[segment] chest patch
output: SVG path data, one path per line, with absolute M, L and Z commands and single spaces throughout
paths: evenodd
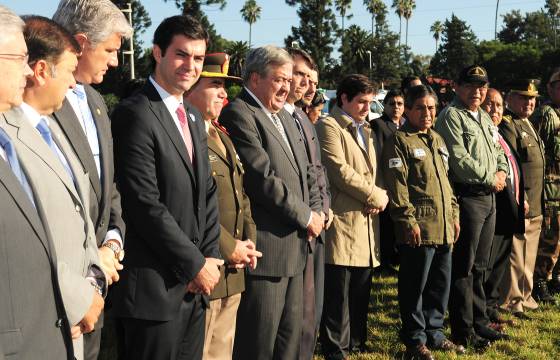
M 218 157 L 216 155 L 210 154 L 209 155 L 209 160 L 210 162 L 214 162 L 218 161 Z
M 424 149 L 420 148 L 416 148 L 415 150 L 414 148 L 414 156 L 418 158 L 425 157 L 426 155 L 426 153 Z
M 390 168 L 398 168 L 402 167 L 402 160 L 399 158 L 393 158 L 389 159 L 388 167 Z

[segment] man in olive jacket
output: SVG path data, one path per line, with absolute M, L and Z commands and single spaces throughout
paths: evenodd
M 365 120 L 369 112 L 369 105 L 373 99 L 376 89 L 364 75 L 348 75 L 340 83 L 337 92 L 337 105 L 332 109 L 330 116 L 317 124 L 317 131 L 321 144 L 322 159 L 326 169 L 331 188 L 332 201 L 331 205 L 334 215 L 332 226 L 326 231 L 325 242 L 325 290 L 322 327 L 320 337 L 326 359 L 341 359 L 347 356 L 349 352 L 357 352 L 367 350 L 365 344 L 367 337 L 367 318 L 372 272 L 373 267 L 379 266 L 379 224 L 377 214 L 385 208 L 388 202 L 387 194 L 379 185 L 380 177 L 377 173 L 377 166 L 375 146 L 371 129 Z

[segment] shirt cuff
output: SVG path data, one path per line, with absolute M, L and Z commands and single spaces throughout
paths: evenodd
M 101 289 L 102 293 L 102 296 L 105 297 L 106 293 L 106 279 L 105 275 L 101 269 L 96 265 L 91 265 L 87 272 L 86 279 L 89 281 L 93 284 L 97 285 L 97 287 Z
M 119 229 L 117 228 L 115 228 L 108 231 L 104 239 L 102 244 L 104 244 L 108 241 L 110 240 L 114 240 L 118 242 L 121 249 L 123 249 L 123 242 L 121 234 Z

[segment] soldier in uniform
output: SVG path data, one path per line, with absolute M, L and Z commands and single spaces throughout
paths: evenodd
M 244 286 L 244 267 L 256 268 L 257 260 L 262 254 L 255 249 L 256 235 L 256 227 L 251 215 L 250 202 L 243 189 L 243 168 L 231 141 L 223 128 L 216 121 L 227 97 L 225 81 L 242 81 L 238 77 L 228 76 L 228 55 L 224 53 L 206 54 L 200 79 L 186 94 L 185 99 L 201 112 L 204 119 L 208 137 L 208 154 L 213 176 L 216 182 L 218 193 L 219 216 L 221 227 L 219 243 L 221 253 L 226 263 L 220 270 L 220 279 L 210 296 L 210 305 L 206 312 L 205 337 L 203 359 L 231 359 L 236 325 L 236 316 Z
M 390 200 L 390 213 L 395 225 L 396 240 L 401 258 L 398 280 L 398 296 L 402 327 L 399 335 L 407 347 L 405 359 L 433 360 L 429 348 L 460 353 L 465 353 L 465 348 L 448 340 L 443 333 L 443 321 L 449 295 L 451 276 L 451 252 L 452 246 L 459 236 L 459 208 L 447 175 L 448 167 L 448 152 L 444 140 L 431 129 L 436 113 L 437 97 L 433 90 L 423 85 L 410 88 L 407 92 L 405 106 L 407 121 L 385 145 L 383 151 L 384 176 Z
M 527 309 L 536 309 L 538 305 L 532 296 L 533 280 L 533 274 L 542 224 L 544 203 L 543 199 L 544 191 L 544 148 L 537 131 L 528 119 L 534 111 L 538 93 L 535 80 L 530 79 L 511 82 L 507 99 L 508 107 L 499 126 L 501 133 L 510 145 L 511 149 L 520 160 L 520 165 L 522 169 L 525 191 L 529 205 L 529 210 L 525 218 L 525 231 L 523 235 L 515 234 L 513 238 L 510 270 L 504 278 L 504 296 L 501 306 L 511 311 L 518 317 L 524 319 L 529 317 L 523 312 Z
M 560 293 L 560 278 L 559 267 L 556 265 L 560 250 L 560 228 L 559 224 L 560 210 L 560 71 L 555 71 L 551 77 L 546 87 L 551 101 L 540 106 L 530 118 L 544 143 L 545 155 L 545 208 L 543 228 L 541 232 L 534 274 L 534 281 L 533 296 L 538 301 L 549 298 L 549 292 Z M 547 283 L 552 274 L 552 279 Z

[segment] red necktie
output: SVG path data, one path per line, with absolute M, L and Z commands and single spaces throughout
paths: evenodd
M 181 127 L 182 131 L 182 135 L 191 163 L 193 162 L 193 150 L 194 152 L 193 145 L 190 130 L 188 125 L 186 113 L 183 104 L 179 104 L 179 105 L 176 111 Z
M 505 154 L 508 159 L 508 161 L 511 165 L 513 173 L 513 180 L 516 200 L 519 205 L 519 187 L 518 170 L 516 161 L 508 146 L 503 138 L 499 133 L 498 135 L 499 142 Z

